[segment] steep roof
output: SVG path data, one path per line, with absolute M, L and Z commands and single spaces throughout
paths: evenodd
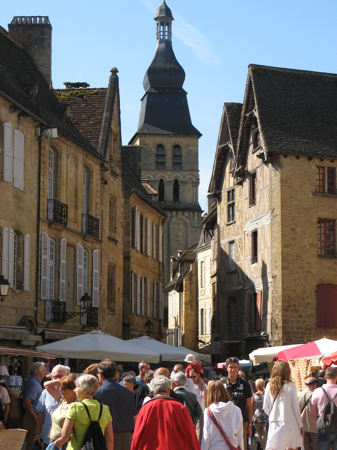
M 241 118 L 239 150 L 240 156 L 239 165 L 244 163 L 245 156 L 248 144 L 248 130 L 250 126 L 249 113 L 255 108 L 265 154 L 274 153 L 290 154 L 337 158 L 337 75 L 333 74 L 255 65 L 251 64 L 249 68 L 244 104 Z

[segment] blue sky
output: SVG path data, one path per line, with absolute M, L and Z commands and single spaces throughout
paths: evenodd
M 173 25 L 173 46 L 176 56 L 186 73 L 184 88 L 188 93 L 188 100 L 193 124 L 203 135 L 199 142 L 200 189 L 199 196 L 201 207 L 206 209 L 206 195 L 214 158 L 222 110 L 223 102 L 243 102 L 247 72 L 247 67 L 250 63 L 273 66 L 336 73 L 336 30 L 337 2 L 333 0 L 253 0 L 166 0 L 175 18 Z M 1 25 L 5 29 L 15 15 L 48 15 L 53 28 L 52 69 L 53 87 L 62 89 L 64 81 L 86 81 L 93 87 L 107 87 L 111 67 L 119 69 L 123 144 L 127 144 L 137 129 L 141 98 L 144 92 L 142 84 L 144 75 L 153 57 L 155 46 L 155 29 L 154 14 L 162 0 L 98 0 L 94 1 L 36 0 L 13 0 L 9 2 L 1 2 Z

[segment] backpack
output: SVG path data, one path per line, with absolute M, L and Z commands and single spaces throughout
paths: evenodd
M 100 419 L 102 414 L 103 406 L 104 405 L 100 404 L 100 411 L 99 416 L 97 421 L 92 421 L 89 411 L 86 405 L 82 402 L 81 402 L 85 408 L 90 420 L 90 424 L 85 435 L 84 439 L 83 444 L 80 450 L 107 450 L 106 442 L 101 428 L 99 424 Z
M 337 407 L 334 402 L 334 401 L 337 396 L 337 394 L 335 395 L 333 399 L 330 399 L 323 387 L 322 388 L 325 394 L 328 399 L 328 401 L 324 407 L 322 413 L 319 417 L 317 421 L 317 426 L 327 432 L 336 432 L 337 430 Z

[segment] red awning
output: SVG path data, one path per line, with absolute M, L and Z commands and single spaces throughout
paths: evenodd
M 323 364 L 323 368 L 324 370 L 331 366 L 332 365 L 337 365 L 337 352 L 334 353 L 327 357 L 324 357 L 321 361 Z

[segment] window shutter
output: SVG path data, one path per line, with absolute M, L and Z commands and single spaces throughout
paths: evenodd
M 14 130 L 14 186 L 24 191 L 24 136 L 22 132 L 18 130 Z
M 158 256 L 159 262 L 163 262 L 163 231 L 162 226 L 159 226 L 158 238 L 159 240 L 159 258 Z
M 145 214 L 143 214 L 142 217 L 142 250 L 141 248 L 143 254 L 145 254 L 146 250 L 145 251 L 146 239 L 146 221 Z
M 258 331 L 260 331 L 261 327 L 261 315 L 262 297 L 262 290 L 260 291 L 258 291 L 256 297 L 256 323 L 255 323 L 257 332 Z
M 163 302 L 163 285 L 161 284 L 159 284 L 159 319 L 162 320 L 163 320 Z
M 147 256 L 150 256 L 151 254 L 151 221 L 149 217 L 147 220 L 147 252 Z
M 3 127 L 3 181 L 12 182 L 12 156 L 13 151 L 12 132 L 12 124 L 9 122 L 4 122 Z
M 209 307 L 208 310 L 209 314 L 208 315 L 208 334 L 211 334 L 211 322 L 212 318 L 211 307 Z
M 156 223 L 153 222 L 153 246 L 152 244 L 153 255 L 152 255 L 154 260 L 156 260 L 157 249 L 156 247 L 157 243 L 156 240 L 157 242 L 156 236 L 157 238 L 156 233 Z
M 133 238 L 133 247 L 136 248 L 137 248 L 137 206 L 136 206 L 134 207 L 133 208 L 133 217 L 132 224 L 133 228 L 132 232 Z
M 66 240 L 64 237 L 60 242 L 60 291 L 59 300 L 65 302 L 66 300 Z
M 8 245 L 9 239 L 9 227 L 5 226 L 2 229 L 2 274 L 8 281 L 8 261 L 9 255 L 8 256 L 9 247 L 9 243 Z
M 157 307 L 156 309 L 157 303 L 157 286 L 156 282 L 153 282 L 153 318 L 156 318 L 157 312 Z
M 149 319 L 150 315 L 150 281 L 151 280 L 147 279 L 147 290 L 146 288 L 147 296 L 147 316 Z
M 337 284 L 321 284 L 317 286 L 317 325 L 320 328 L 337 328 Z
M 208 309 L 204 308 L 203 321 L 203 334 L 206 334 L 206 328 L 207 316 L 206 318 L 207 314 L 207 310 Z
M 252 331 L 251 330 L 251 295 L 250 292 L 247 296 L 247 320 L 248 332 Z
M 134 294 L 134 272 L 131 272 L 131 313 L 134 314 L 134 299 L 135 301 Z
M 202 315 L 202 309 L 199 309 L 199 335 L 200 335 L 204 334 L 202 332 L 202 319 L 201 321 Z
M 93 287 L 92 306 L 94 307 L 98 307 L 99 297 L 99 253 L 98 255 L 99 250 L 95 249 L 94 251 L 93 249 Z
M 141 236 L 140 219 L 140 213 L 138 209 L 137 210 L 137 226 L 136 224 L 137 232 L 137 244 L 136 249 L 137 247 L 137 251 L 140 251 L 141 247 Z
M 10 227 L 9 230 L 9 238 L 8 265 L 8 280 L 10 284 L 11 287 L 15 287 L 13 285 L 14 262 L 14 232 Z
M 30 285 L 30 235 L 25 233 L 24 238 L 24 262 L 23 260 L 24 268 L 24 277 L 23 290 L 25 291 L 29 291 Z
M 83 262 L 84 252 L 83 247 L 82 245 L 78 243 L 77 246 L 77 305 L 80 305 L 80 300 L 83 295 Z
M 48 235 L 44 232 L 42 232 L 41 241 L 41 299 L 47 299 L 48 291 L 47 293 L 48 285 L 48 248 L 49 240 Z
M 144 316 L 145 301 L 144 294 L 145 285 L 144 280 L 145 282 L 144 277 L 141 277 L 141 316 Z
M 140 315 L 140 277 L 141 276 L 137 275 L 137 315 Z

